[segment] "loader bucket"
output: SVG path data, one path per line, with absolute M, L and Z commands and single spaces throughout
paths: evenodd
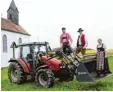
M 84 60 L 81 62 L 79 62 L 79 65 L 76 71 L 76 79 L 80 82 L 94 82 L 100 79 L 107 77 L 109 75 L 111 75 L 111 73 L 109 69 L 108 61 L 108 59 L 106 64 L 107 68 L 107 75 L 103 77 L 96 77 L 97 73 L 96 72 L 96 59 L 97 58 L 85 61 Z

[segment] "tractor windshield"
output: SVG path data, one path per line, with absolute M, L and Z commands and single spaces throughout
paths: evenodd
M 39 51 L 46 52 L 46 47 L 44 46 L 39 46 Z
M 44 46 L 46 45 L 37 45 L 35 46 L 34 47 L 34 52 L 36 53 L 41 51 L 42 52 L 46 52 L 51 51 L 51 49 L 49 45 Z
M 36 52 L 36 53 L 40 51 L 45 52 L 46 52 L 46 47 L 43 45 L 39 45 L 34 47 L 34 52 Z

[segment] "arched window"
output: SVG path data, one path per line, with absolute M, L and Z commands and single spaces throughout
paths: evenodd
M 18 43 L 21 44 L 22 43 L 22 39 L 20 38 L 19 37 Z
M 11 15 L 10 13 L 9 18 L 12 19 L 12 14 Z
M 7 52 L 7 36 L 5 35 L 3 35 L 3 52 Z

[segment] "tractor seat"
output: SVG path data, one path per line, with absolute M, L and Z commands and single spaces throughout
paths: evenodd
M 27 58 L 28 62 L 30 62 L 34 59 L 32 59 L 32 54 L 27 54 Z

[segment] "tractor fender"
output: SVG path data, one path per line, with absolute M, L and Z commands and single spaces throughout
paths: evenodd
M 25 62 L 21 59 L 19 57 L 18 61 L 17 59 L 11 59 L 7 62 L 16 62 L 21 65 L 25 73 L 30 73 L 30 71 L 26 63 L 27 62 Z
M 48 67 L 48 65 L 43 65 L 39 67 L 36 69 L 36 73 L 39 69 L 47 69 Z

